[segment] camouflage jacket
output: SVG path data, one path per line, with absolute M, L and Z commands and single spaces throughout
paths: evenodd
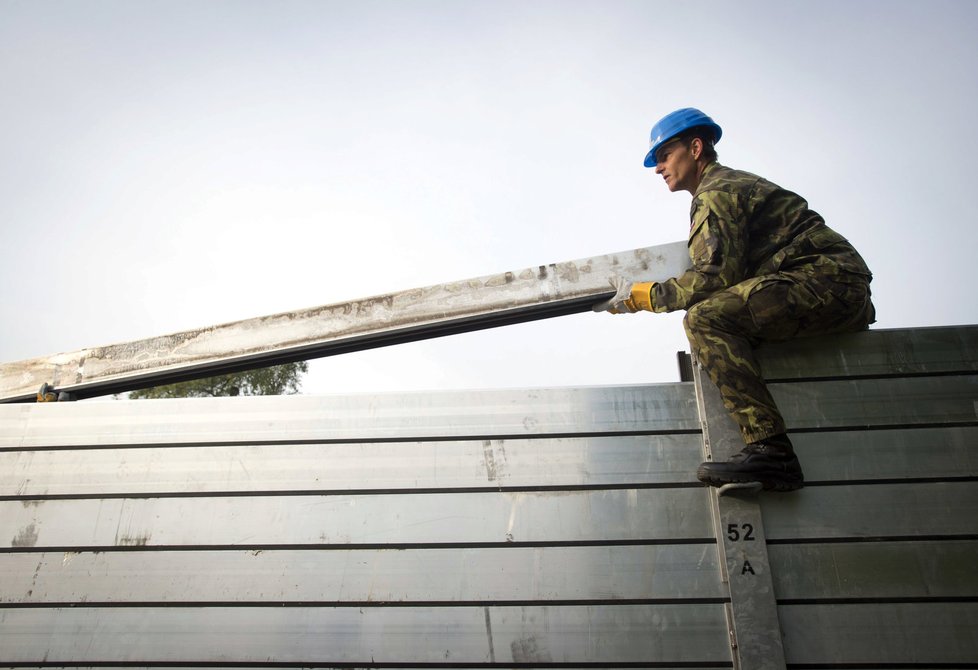
M 692 268 L 678 277 L 654 284 L 651 295 L 654 312 L 667 312 L 687 308 L 714 293 L 750 278 L 785 271 L 837 275 L 841 281 L 870 281 L 871 274 L 864 261 L 844 237 L 827 227 L 820 215 L 810 209 L 805 199 L 754 174 L 729 168 L 714 162 L 706 168 L 691 204 L 691 223 L 688 245 Z

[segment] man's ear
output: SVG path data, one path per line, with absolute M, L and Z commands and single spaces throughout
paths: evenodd
M 703 143 L 702 139 L 698 137 L 693 137 L 690 142 L 690 148 L 693 158 L 698 160 L 702 154 L 703 150 Z

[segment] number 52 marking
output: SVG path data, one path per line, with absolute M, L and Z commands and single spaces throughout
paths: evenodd
M 741 524 L 731 523 L 727 525 L 727 536 L 729 540 L 733 542 L 741 541 L 754 541 L 755 539 L 753 534 L 754 530 L 752 524 L 748 523 Z

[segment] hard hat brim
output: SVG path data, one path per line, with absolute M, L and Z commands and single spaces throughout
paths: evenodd
M 708 116 L 696 108 L 683 108 L 667 115 L 653 126 L 651 134 L 651 146 L 644 160 L 644 166 L 648 168 L 657 166 L 657 161 L 655 155 L 660 148 L 680 134 L 691 129 L 699 127 L 708 128 L 713 136 L 713 143 L 718 142 L 722 135 L 722 128 Z

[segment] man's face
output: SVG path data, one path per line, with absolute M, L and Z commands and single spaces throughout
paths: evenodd
M 699 178 L 697 162 L 693 159 L 693 148 L 678 140 L 673 140 L 660 147 L 656 154 L 657 164 L 655 170 L 656 174 L 661 174 L 671 192 L 683 190 L 694 192 Z

